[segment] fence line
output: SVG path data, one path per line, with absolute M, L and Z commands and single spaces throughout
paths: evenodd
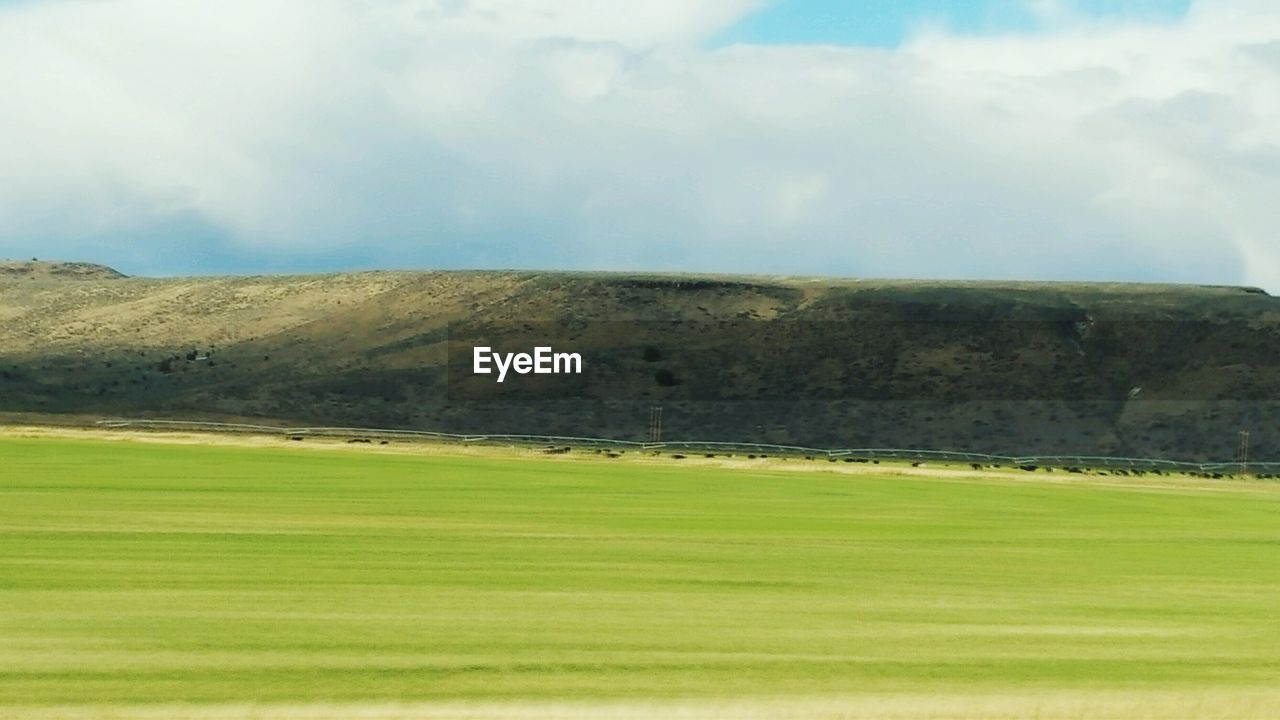
M 980 464 L 1182 471 L 1187 472 L 1219 472 L 1242 468 L 1241 461 L 1193 462 L 1155 458 L 1073 455 L 1036 455 L 1014 456 L 971 452 L 915 449 L 869 448 L 830 449 L 778 444 L 712 441 L 685 441 L 651 442 L 572 436 L 505 434 L 467 434 L 400 429 L 323 427 L 285 427 L 240 423 L 120 418 L 98 420 L 97 425 L 109 428 L 134 427 L 156 429 L 182 429 L 233 432 L 253 432 L 294 436 L 432 439 L 468 443 L 554 444 L 584 447 L 649 450 L 681 450 L 689 452 L 732 452 L 754 454 L 770 453 L 822 457 L 832 460 L 896 460 L 920 462 L 935 461 Z M 1280 472 L 1280 462 L 1247 462 L 1247 470 L 1254 472 Z

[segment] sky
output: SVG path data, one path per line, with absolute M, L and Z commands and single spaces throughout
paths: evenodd
M 1143 281 L 1251 284 L 1280 292 L 1280 10 L 1271 0 L 860 0 L 657 0 L 619 4 L 584 0 L 0 0 L 0 258 L 85 260 L 144 275 L 301 272 L 388 268 L 502 268 L 713 272 L 918 278 Z
M 1082 19 L 1112 22 L 1154 22 L 1176 20 L 1184 17 L 1189 7 L 1189 0 L 1084 0 L 1070 4 L 1038 3 L 1014 0 L 781 0 L 761 4 L 715 36 L 716 45 L 736 43 L 769 44 L 834 44 L 860 47 L 897 48 L 916 34 L 930 30 L 943 30 L 972 36 L 1033 32 L 1051 26 L 1052 19 L 1070 14 Z

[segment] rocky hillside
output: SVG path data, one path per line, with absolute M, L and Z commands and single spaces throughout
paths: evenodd
M 105 280 L 120 279 L 126 276 L 111 268 L 93 263 L 32 261 L 18 261 L 2 260 L 0 264 L 0 279 L 61 279 L 84 280 Z
M 1273 420 L 1280 395 L 1280 302 L 1253 288 L 1153 285 L 988 283 L 496 272 L 441 273 L 389 272 L 307 276 L 168 279 L 125 278 L 103 267 L 25 264 L 0 266 L 0 412 L 225 419 L 486 432 L 554 433 L 639 439 L 647 436 L 650 407 L 663 405 L 665 438 L 778 442 L 838 447 L 913 447 L 1022 453 L 1126 454 L 1194 459 L 1231 458 L 1239 429 L 1252 431 L 1255 459 L 1272 453 L 1280 436 Z M 471 348 L 479 344 L 514 351 L 540 344 L 581 353 L 585 372 L 575 377 L 514 377 L 501 384 L 470 374 Z

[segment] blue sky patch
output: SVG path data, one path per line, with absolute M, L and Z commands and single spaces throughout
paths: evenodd
M 827 44 L 889 48 L 899 45 L 921 26 L 941 27 L 962 34 L 985 34 L 1034 31 L 1041 26 L 1029 0 L 771 0 L 764 8 L 745 18 L 715 38 L 712 45 L 721 46 L 738 43 L 761 44 Z M 1073 11 L 1087 17 L 1150 21 L 1179 19 L 1187 12 L 1191 0 L 1077 0 L 1066 5 Z

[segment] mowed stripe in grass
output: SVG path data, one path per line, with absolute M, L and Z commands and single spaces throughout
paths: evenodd
M 456 457 L 84 441 L 0 439 L 0 706 L 488 701 L 591 701 L 632 698 L 845 697 L 867 694 L 1177 692 L 1268 689 L 1280 672 L 1280 492 L 1266 483 L 1235 483 L 1230 493 L 1182 486 L 1121 487 L 1021 479 L 957 480 L 812 472 L 769 472 L 614 461 Z

